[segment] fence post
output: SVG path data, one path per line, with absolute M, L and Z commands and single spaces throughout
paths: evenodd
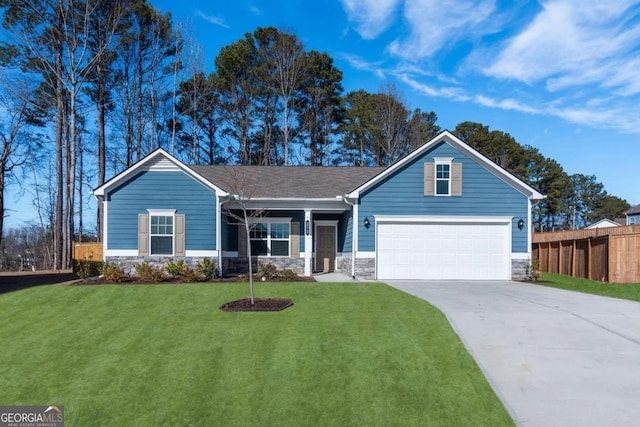
M 592 278 L 592 252 L 591 241 L 591 237 L 588 237 L 587 240 L 587 269 L 587 277 L 590 281 Z

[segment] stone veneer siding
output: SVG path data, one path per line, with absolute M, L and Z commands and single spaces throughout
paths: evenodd
M 356 278 L 371 280 L 375 280 L 375 258 L 356 258 L 355 267 L 355 274 Z M 352 259 L 350 254 L 349 256 L 337 257 L 336 270 L 348 276 L 351 276 Z
M 530 261 L 525 259 L 513 259 L 511 262 L 512 270 L 511 272 L 512 280 L 523 280 L 527 279 L 527 271 Z
M 194 269 L 198 262 L 202 262 L 203 258 L 208 258 L 217 264 L 217 257 L 182 257 L 150 256 L 146 257 L 132 256 L 107 256 L 105 261 L 115 263 L 123 269 L 125 273 L 131 276 L 135 276 L 136 273 L 134 265 L 138 263 L 146 262 L 153 267 L 158 267 L 165 268 L 171 257 L 175 263 L 181 258 L 187 266 Z
M 257 272 L 258 268 L 260 264 L 273 264 L 279 270 L 290 269 L 300 276 L 304 274 L 304 258 L 276 257 L 252 257 L 253 272 Z M 234 274 L 241 274 L 248 273 L 248 257 L 223 257 L 222 261 L 223 267 L 223 275 Z

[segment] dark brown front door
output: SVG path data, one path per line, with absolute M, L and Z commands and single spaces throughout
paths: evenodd
M 331 272 L 335 271 L 336 245 L 336 226 L 318 226 L 316 230 L 316 260 L 315 271 Z

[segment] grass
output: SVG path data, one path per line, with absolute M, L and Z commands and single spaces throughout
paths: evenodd
M 66 426 L 161 425 L 258 425 L 262 426 L 313 425 L 334 426 L 357 425 L 447 426 L 458 425 L 489 426 L 513 425 L 512 420 L 442 314 L 427 303 L 381 284 L 292 283 L 258 284 L 256 297 L 289 297 L 296 305 L 278 313 L 227 313 L 217 310 L 222 303 L 247 296 L 247 284 L 219 284 L 120 286 L 44 286 L 0 295 L 0 402 L 4 405 L 64 405 Z
M 630 300 L 640 302 L 640 283 L 632 284 L 613 284 L 568 276 L 551 273 L 542 273 L 540 280 L 537 284 L 575 291 Z

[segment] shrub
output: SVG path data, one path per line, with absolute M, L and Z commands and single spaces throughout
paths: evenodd
M 298 275 L 292 270 L 290 269 L 285 269 L 283 270 L 278 272 L 277 275 L 276 279 L 280 281 L 295 281 L 299 279 Z
M 204 280 L 214 276 L 217 273 L 218 269 L 217 261 L 206 257 L 201 261 L 196 264 L 196 271 L 198 271 L 204 276 Z
M 184 273 L 181 277 L 187 282 L 200 282 L 206 279 L 207 277 L 198 268 L 192 269 L 186 265 Z
M 128 277 L 124 270 L 116 264 L 112 262 L 107 262 L 102 264 L 99 271 L 102 275 L 105 280 L 109 282 L 113 282 L 118 283 L 124 281 Z
M 135 263 L 134 267 L 136 274 L 142 281 L 155 283 L 160 282 L 164 280 L 163 268 L 159 267 L 155 267 L 151 265 L 147 262 L 142 262 L 140 263 Z
M 74 260 L 73 267 L 73 272 L 77 274 L 80 278 L 85 279 L 91 277 L 98 276 L 103 269 L 103 261 L 81 260 Z
M 266 264 L 260 264 L 258 270 L 257 275 L 260 279 L 264 277 L 266 281 L 267 280 L 272 280 L 276 279 L 278 275 L 278 271 L 276 266 L 270 263 Z
M 185 275 L 185 270 L 189 267 L 184 264 L 184 260 L 180 259 L 176 262 L 173 261 L 173 258 L 169 258 L 167 264 L 165 268 L 168 274 L 174 278 L 181 277 Z
M 538 281 L 541 273 L 540 270 L 539 259 L 534 259 L 527 263 L 526 272 L 525 272 L 527 280 Z

